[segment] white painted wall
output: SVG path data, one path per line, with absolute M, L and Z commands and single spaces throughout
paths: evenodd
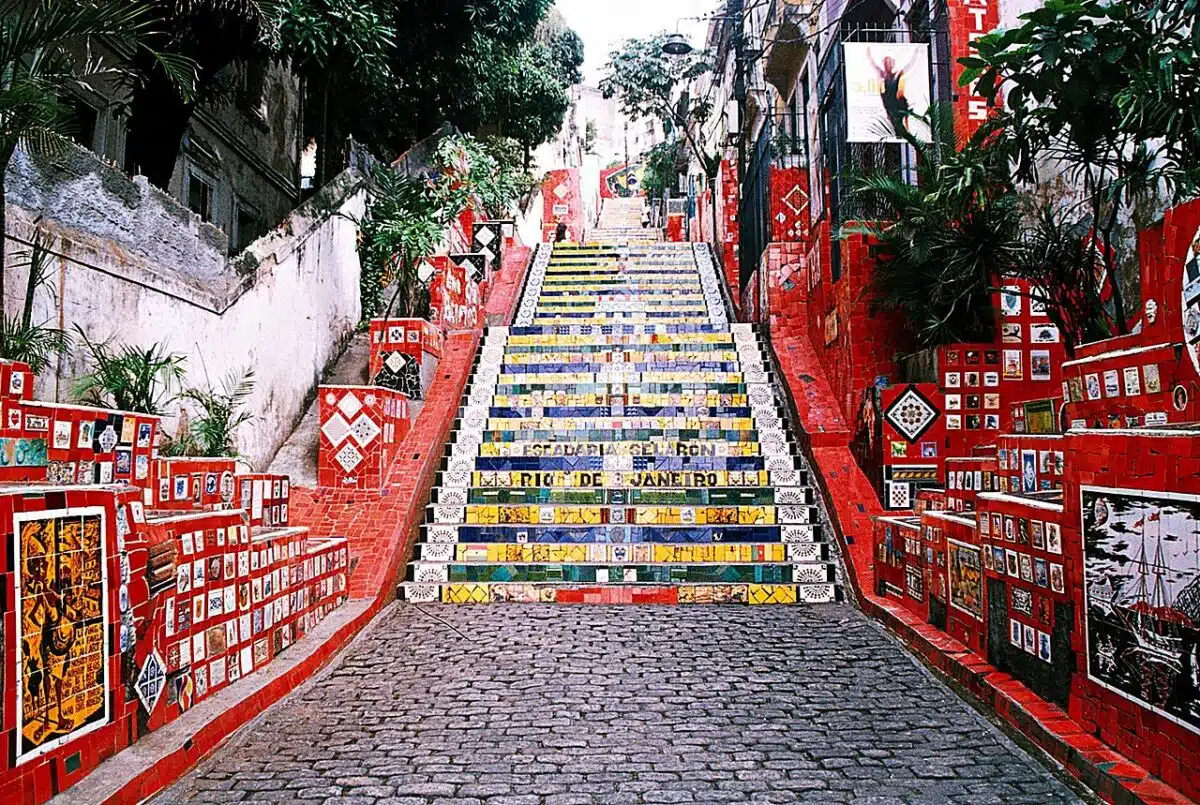
M 247 250 L 236 263 L 229 261 L 219 276 L 196 277 L 192 266 L 165 265 L 128 250 L 110 240 L 44 218 L 41 224 L 54 238 L 55 280 L 36 296 L 35 321 L 48 321 L 71 332 L 77 324 L 94 340 L 108 339 L 145 346 L 158 342 L 186 356 L 189 384 L 218 383 L 229 373 L 253 366 L 257 383 L 248 406 L 256 419 L 239 431 L 239 449 L 255 467 L 264 467 L 293 429 L 323 370 L 360 320 L 359 265 L 355 244 L 357 227 L 351 218 L 362 215 L 366 195 L 359 176 L 347 172 Z M 41 399 L 69 401 L 75 380 L 88 370 L 82 350 L 39 375 L 34 394 Z M 9 205 L 9 236 L 28 240 L 37 211 Z M 24 289 L 24 271 L 8 271 L 8 314 L 18 313 L 20 300 L 14 292 Z M 171 200 L 154 190 L 149 203 L 164 204 Z M 10 243 L 10 260 L 20 245 Z

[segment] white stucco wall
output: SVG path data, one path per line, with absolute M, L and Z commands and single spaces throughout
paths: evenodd
M 256 419 L 239 431 L 239 449 L 254 467 L 264 467 L 290 433 L 325 368 L 360 319 L 359 265 L 355 244 L 357 227 L 351 219 L 362 214 L 366 195 L 357 174 L 343 175 L 216 275 L 208 271 L 198 278 L 194 266 L 166 264 L 121 247 L 116 243 L 44 217 L 40 225 L 53 236 L 54 278 L 36 297 L 34 321 L 46 321 L 70 332 L 78 325 L 92 338 L 148 346 L 159 341 L 187 358 L 188 384 L 203 385 L 207 376 L 215 386 L 230 373 L 253 367 L 256 385 L 248 407 Z M 82 349 L 39 374 L 34 394 L 40 399 L 70 401 L 75 380 L 89 369 Z M 28 240 L 35 217 L 43 211 L 9 205 L 9 237 Z M 9 316 L 19 312 L 25 272 L 9 269 L 6 306 Z M 164 204 L 170 200 L 155 191 L 141 203 Z M 9 243 L 9 263 L 22 245 Z

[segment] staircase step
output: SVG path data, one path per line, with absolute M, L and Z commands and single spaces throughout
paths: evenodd
M 559 583 L 592 584 L 628 583 L 673 584 L 677 583 L 744 584 L 816 584 L 833 583 L 835 576 L 833 565 L 828 563 L 787 564 L 763 558 L 750 560 L 745 564 L 707 563 L 675 564 L 607 564 L 580 562 L 564 563 L 542 560 L 527 564 L 511 563 L 463 563 L 417 562 L 412 565 L 412 581 L 419 583 Z
M 840 600 L 840 590 L 836 584 L 677 584 L 663 585 L 634 583 L 628 584 L 579 585 L 548 583 L 492 583 L 423 584 L 404 583 L 405 600 L 416 602 L 438 601 L 457 604 L 520 603 L 637 604 L 741 604 L 758 605 L 810 603 L 829 603 Z
M 758 334 L 749 326 L 728 323 L 713 262 L 701 246 L 641 242 L 641 223 L 594 232 L 614 242 L 564 245 L 538 250 L 514 326 L 489 328 L 467 384 L 403 589 L 409 600 L 454 603 L 513 601 L 624 603 L 804 603 L 836 600 L 840 595 L 833 547 L 825 541 L 806 466 L 784 424 L 786 416 Z
M 795 524 L 762 526 L 718 525 L 709 526 L 679 525 L 639 525 L 605 524 L 582 527 L 538 524 L 496 525 L 437 524 L 429 522 L 421 526 L 421 538 L 428 543 L 488 543 L 639 544 L 769 543 L 800 544 L 820 541 L 822 537 L 820 524 Z
M 643 564 L 657 563 L 676 564 L 717 561 L 731 563 L 758 561 L 797 563 L 820 563 L 829 561 L 828 546 L 819 542 L 783 544 L 777 543 L 716 543 L 694 544 L 658 543 L 564 543 L 422 543 L 417 552 L 416 563 L 556 563 L 585 562 L 598 565 Z

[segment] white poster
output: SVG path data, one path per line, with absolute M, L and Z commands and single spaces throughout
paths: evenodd
M 906 127 L 918 140 L 929 141 L 929 126 L 913 117 L 927 115 L 930 102 L 930 86 L 928 46 L 924 44 L 843 43 L 847 98 L 847 141 L 865 143 L 904 142 L 897 134 L 899 127 Z

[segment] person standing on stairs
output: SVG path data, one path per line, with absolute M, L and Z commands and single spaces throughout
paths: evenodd
M 642 212 L 641 223 L 643 229 L 648 228 L 650 223 L 650 218 L 649 211 L 648 207 L 643 206 Z
M 555 241 L 557 243 L 561 243 L 567 240 L 568 230 L 567 226 L 564 221 L 560 218 L 556 226 Z

